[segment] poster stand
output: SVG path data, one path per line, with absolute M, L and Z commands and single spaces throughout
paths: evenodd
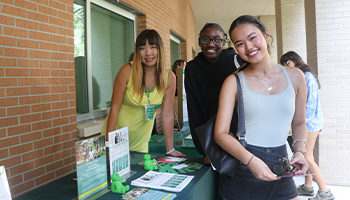
M 5 168 L 4 166 L 0 166 L 0 200 L 12 200 L 10 191 L 8 181 L 6 174 Z
M 131 171 L 130 168 L 130 159 L 129 142 L 128 127 L 125 127 L 108 133 L 108 135 L 109 141 L 105 143 L 108 147 L 109 160 L 108 171 L 108 185 L 110 189 L 111 182 L 110 178 L 113 173 L 118 173 L 121 178 L 125 178 L 126 179 L 130 177 L 136 173 L 136 171 Z
M 78 195 L 75 199 L 81 200 L 82 199 L 94 199 L 107 193 L 108 192 L 107 173 L 106 152 L 105 139 L 105 135 L 100 135 L 102 136 L 95 137 L 85 140 L 80 141 L 75 143 L 76 154 L 77 170 L 77 177 Z

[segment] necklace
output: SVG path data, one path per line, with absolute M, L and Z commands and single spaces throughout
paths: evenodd
M 262 79 L 261 77 L 256 75 L 252 72 L 250 68 L 249 69 L 250 71 L 255 77 L 259 82 L 266 90 L 268 92 L 269 92 L 273 89 L 274 77 L 273 75 L 271 87 L 267 88 L 261 81 L 263 81 L 267 82 L 268 79 L 266 78 L 267 79 Z M 272 75 L 276 74 L 275 73 L 275 69 L 273 64 L 273 71 Z M 267 77 L 269 76 L 271 75 L 267 75 Z

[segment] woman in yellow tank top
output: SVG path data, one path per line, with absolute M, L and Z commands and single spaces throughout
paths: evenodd
M 115 79 L 112 96 L 110 113 L 106 120 L 101 134 L 105 134 L 114 130 L 127 126 L 129 130 L 129 139 L 130 151 L 135 151 L 144 153 L 148 153 L 148 144 L 151 134 L 157 108 L 162 108 L 162 122 L 167 151 L 166 154 L 173 156 L 186 156 L 173 148 L 173 129 L 174 125 L 173 106 L 174 97 L 176 85 L 175 76 L 166 65 L 166 61 L 165 52 L 162 40 L 159 34 L 154 30 L 146 29 L 139 34 L 136 40 L 134 52 L 134 58 L 132 63 L 123 66 L 118 73 Z

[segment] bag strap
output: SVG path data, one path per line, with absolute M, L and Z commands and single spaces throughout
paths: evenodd
M 237 135 L 239 142 L 240 140 L 241 145 L 242 143 L 246 143 L 246 139 L 245 135 L 246 133 L 245 124 L 244 111 L 244 107 L 242 90 L 239 76 L 236 74 L 234 74 L 236 78 L 237 84 L 238 103 L 238 130 L 236 135 Z

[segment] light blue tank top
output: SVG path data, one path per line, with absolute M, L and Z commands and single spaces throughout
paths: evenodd
M 283 72 L 287 82 L 287 86 L 281 93 L 270 95 L 258 93 L 250 89 L 247 83 L 244 72 L 240 72 L 240 77 L 241 77 L 245 116 L 246 138 L 247 143 L 251 145 L 263 147 L 277 147 L 285 144 L 288 136 L 295 110 L 295 91 L 291 80 L 288 73 L 285 68 L 279 65 Z

